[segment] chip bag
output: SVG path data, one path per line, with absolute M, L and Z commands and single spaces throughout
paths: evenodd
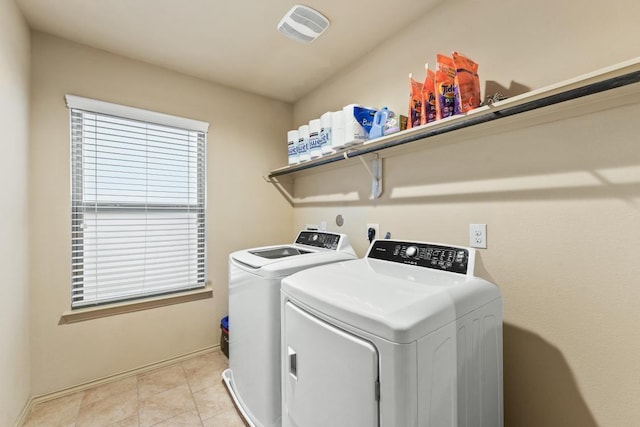
M 436 104 L 435 81 L 435 72 L 429 69 L 427 64 L 425 65 L 426 77 L 423 85 L 422 94 L 422 110 L 421 123 L 424 124 L 432 122 L 436 120 Z
M 438 53 L 437 57 L 438 69 L 435 74 L 436 113 L 437 120 L 448 117 L 456 114 L 456 109 L 458 93 L 455 83 L 455 67 L 452 58 L 446 56 Z
M 422 93 L 423 83 L 418 82 L 413 78 L 412 74 L 409 74 L 410 91 L 409 104 L 409 114 L 408 119 L 407 128 L 415 127 L 421 125 L 422 107 Z
M 458 100 L 457 111 L 460 113 L 465 113 L 480 106 L 481 101 L 480 94 L 480 85 L 479 78 L 477 73 L 478 69 L 478 64 L 465 56 L 453 51 L 452 58 L 455 68 L 455 82 L 458 89 Z

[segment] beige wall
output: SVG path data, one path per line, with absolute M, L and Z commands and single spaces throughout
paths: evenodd
M 263 181 L 261 173 L 282 165 L 287 161 L 282 137 L 291 126 L 292 105 L 234 90 L 36 32 L 32 34 L 32 83 L 30 173 L 32 304 L 32 394 L 37 395 L 58 390 L 201 349 L 219 343 L 219 320 L 227 311 L 227 257 L 230 252 L 241 248 L 291 240 L 292 209 L 272 186 Z M 210 122 L 208 145 L 208 276 L 213 283 L 214 298 L 62 326 L 58 324 L 62 312 L 69 309 L 70 269 L 70 235 L 69 122 L 64 94 L 72 94 Z
M 330 167 L 296 179 L 295 195 L 303 200 L 294 210 L 293 231 L 305 223 L 328 221 L 332 229 L 349 233 L 360 256 L 366 251 L 365 223 L 378 223 L 395 237 L 467 245 L 469 223 L 487 223 L 489 249 L 479 251 L 478 274 L 499 284 L 505 299 L 504 349 L 506 426 L 636 426 L 640 419 L 640 331 L 640 264 L 637 259 L 640 245 L 640 98 L 635 90 L 631 105 L 618 106 L 619 101 L 602 104 L 602 110 L 558 121 L 512 120 L 431 140 L 419 149 L 385 159 L 384 197 L 374 202 L 368 200 L 370 180 L 355 158 L 343 167 Z M 437 52 L 462 51 L 480 62 L 480 77 L 508 87 L 514 82 L 534 89 L 640 55 L 637 22 L 640 4 L 631 0 L 614 0 L 604 4 L 592 2 L 509 2 L 492 0 L 444 2 L 410 27 L 293 106 L 295 125 L 351 102 L 375 106 L 387 105 L 406 115 L 407 73 L 422 75 L 423 61 L 434 61 Z M 344 215 L 345 225 L 339 229 L 333 220 L 338 213 Z M 463 29 L 474 29 L 474 34 L 460 34 Z
M 449 54 L 455 50 L 466 54 L 479 63 L 479 74 L 482 81 L 489 80 L 500 86 L 500 93 L 522 92 L 522 86 L 535 89 L 583 74 L 640 55 L 636 41 L 638 33 L 636 19 L 640 6 L 635 0 L 612 0 L 605 4 L 594 2 L 541 0 L 536 2 L 483 0 L 444 1 L 413 24 L 372 51 L 367 52 L 335 77 L 296 103 L 294 107 L 294 124 L 297 126 L 329 110 L 333 110 L 354 102 L 375 107 L 387 106 L 406 115 L 408 103 L 408 75 L 411 71 L 417 79 L 424 79 L 424 64 L 429 61 L 431 69 L 435 69 L 436 53 Z
M 0 181 L 2 185 L 0 191 L 0 326 L 0 417 L 0 425 L 7 426 L 14 424 L 28 399 L 30 390 L 29 310 L 27 199 L 28 185 L 28 143 L 30 44 L 29 30 L 20 13 L 12 0 L 0 0 L 0 128 L 3 134 L 0 140 Z

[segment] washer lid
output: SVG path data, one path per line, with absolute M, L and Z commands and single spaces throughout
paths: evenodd
M 247 251 L 251 254 L 260 257 L 270 259 L 278 259 L 293 256 L 305 254 L 311 252 L 308 250 L 299 248 L 291 246 L 281 246 L 281 247 L 257 249 Z
M 288 244 L 286 245 L 280 245 L 260 247 L 238 251 L 230 254 L 230 261 L 246 267 L 249 269 L 262 269 L 275 264 L 285 265 L 287 263 L 298 263 L 300 258 L 308 259 L 311 256 L 318 254 L 327 254 L 325 253 L 335 254 L 335 251 L 330 251 L 319 248 L 312 248 L 302 245 Z
M 282 292 L 313 310 L 362 330 L 396 343 L 410 343 L 472 311 L 500 297 L 499 289 L 494 285 L 480 278 L 373 259 L 367 258 L 307 269 L 282 280 Z
M 229 263 L 247 272 L 265 278 L 280 278 L 288 276 L 301 270 L 330 263 L 348 260 L 353 260 L 357 258 L 353 251 L 339 251 L 308 247 L 303 245 L 286 245 L 282 246 L 272 246 L 234 252 L 229 257 Z M 265 258 L 264 254 L 269 254 Z
M 246 271 L 268 278 L 275 278 L 287 276 L 302 269 L 343 260 L 353 259 L 357 257 L 345 234 L 319 231 L 303 230 L 298 235 L 293 244 L 265 246 L 238 251 L 230 254 L 230 262 Z

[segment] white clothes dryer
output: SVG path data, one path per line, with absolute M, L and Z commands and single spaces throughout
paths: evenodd
M 419 242 L 375 240 L 365 258 L 304 270 L 283 280 L 281 293 L 282 325 L 282 425 L 304 427 L 414 427 L 442 427 L 503 427 L 502 358 L 502 297 L 497 286 L 474 275 L 475 249 Z
M 296 272 L 315 266 L 357 258 L 345 234 L 314 231 L 301 231 L 293 244 L 261 247 L 233 252 L 229 257 L 229 368 L 223 372 L 222 377 L 237 407 L 250 426 L 281 426 L 280 349 L 280 288 L 282 279 Z

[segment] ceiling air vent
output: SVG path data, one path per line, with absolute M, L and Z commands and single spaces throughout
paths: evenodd
M 315 10 L 303 5 L 294 5 L 281 20 L 277 27 L 279 32 L 292 39 L 307 43 L 314 41 L 318 37 L 327 29 L 330 23 L 327 18 Z

